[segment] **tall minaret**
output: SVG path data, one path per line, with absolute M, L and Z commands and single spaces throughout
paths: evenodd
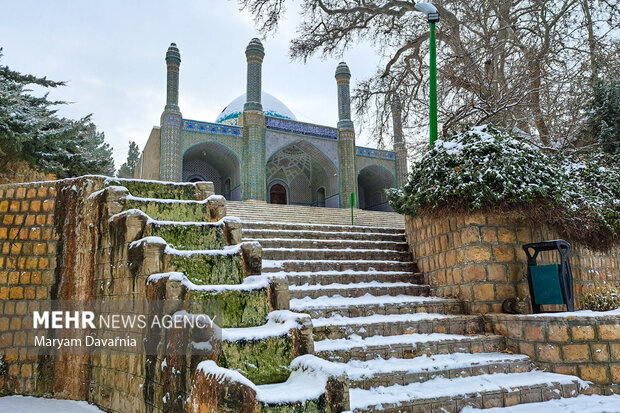
M 262 64 L 265 53 L 263 45 L 258 38 L 253 38 L 246 48 L 247 76 L 246 101 L 244 105 L 244 111 L 241 117 L 241 122 L 243 129 L 242 200 L 250 200 L 266 201 L 265 130 L 265 117 L 262 111 L 261 96 Z
M 160 179 L 167 181 L 182 181 L 182 156 L 181 152 L 182 136 L 182 116 L 178 104 L 179 78 L 179 71 L 181 60 L 179 50 L 175 43 L 171 43 L 166 53 L 167 79 L 167 86 L 166 105 L 161 117 L 161 152 Z
M 398 94 L 392 94 L 390 101 L 392 115 L 393 127 L 394 147 L 393 149 L 396 155 L 396 159 L 397 181 L 398 187 L 402 187 L 408 182 L 407 155 L 407 151 L 404 139 L 402 124 L 402 108 L 400 98 Z
M 338 131 L 339 146 L 340 158 L 340 203 L 342 208 L 350 208 L 350 194 L 355 192 L 357 200 L 357 186 L 355 160 L 355 133 L 353 123 L 351 119 L 350 98 L 350 82 L 351 74 L 349 69 L 345 62 L 341 62 L 337 67 L 335 77 L 337 82 L 338 98 L 338 105 L 339 121 L 337 125 Z

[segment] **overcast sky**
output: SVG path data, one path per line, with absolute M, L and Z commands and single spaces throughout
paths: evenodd
M 52 0 L 0 0 L 0 44 L 4 55 L 0 63 L 20 72 L 68 81 L 68 86 L 51 91 L 50 98 L 75 102 L 60 109 L 60 115 L 76 118 L 92 113 L 94 121 L 113 148 L 117 168 L 125 160 L 129 140 L 135 140 L 142 149 L 153 125 L 157 125 L 165 103 L 165 52 L 170 42 L 176 42 L 181 52 L 180 93 L 180 108 L 185 118 L 212 122 L 229 102 L 244 92 L 246 71 L 244 50 L 249 40 L 257 35 L 250 14 L 239 12 L 237 2 L 224 0 Z M 336 86 L 334 72 L 338 62 L 344 58 L 352 72 L 352 84 L 370 75 L 377 64 L 371 49 L 363 44 L 341 57 L 325 60 L 314 58 L 305 64 L 291 61 L 288 56 L 288 42 L 294 34 L 298 18 L 294 11 L 288 11 L 286 20 L 275 37 L 264 40 L 266 55 L 263 66 L 263 89 L 283 101 L 295 114 L 298 120 L 333 126 L 337 123 Z M 364 146 L 369 143 L 361 136 L 356 144 Z

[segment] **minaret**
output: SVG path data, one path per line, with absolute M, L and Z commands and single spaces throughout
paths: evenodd
M 165 59 L 167 68 L 167 86 L 166 105 L 161 117 L 161 152 L 160 179 L 166 181 L 182 181 L 182 156 L 181 152 L 182 136 L 182 116 L 178 104 L 179 78 L 179 72 L 181 60 L 179 50 L 174 42 L 171 44 L 167 51 Z
M 408 180 L 407 157 L 407 150 L 405 144 L 402 126 L 402 108 L 400 98 L 398 94 L 392 94 L 390 101 L 393 125 L 394 151 L 396 155 L 396 160 L 397 182 L 399 188 L 404 186 Z
M 340 62 L 336 70 L 335 77 L 337 82 L 338 96 L 338 105 L 339 121 L 337 125 L 338 133 L 340 158 L 340 204 L 342 208 L 350 208 L 350 194 L 355 192 L 357 200 L 357 186 L 355 162 L 355 132 L 351 118 L 350 101 L 350 83 L 351 73 L 346 63 Z
M 266 201 L 265 128 L 265 117 L 262 111 L 261 96 L 262 64 L 265 53 L 263 45 L 258 38 L 253 38 L 246 48 L 247 76 L 246 101 L 244 105 L 244 111 L 241 117 L 241 124 L 243 128 L 243 154 L 242 177 L 242 200 L 251 200 Z

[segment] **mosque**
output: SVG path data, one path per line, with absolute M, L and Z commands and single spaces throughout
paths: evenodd
M 354 126 L 350 108 L 350 70 L 343 61 L 336 67 L 337 99 L 339 120 L 336 127 L 300 122 L 286 105 L 268 93 L 262 92 L 261 81 L 262 62 L 266 52 L 259 39 L 252 39 L 246 48 L 247 68 L 247 91 L 227 105 L 214 122 L 184 119 L 178 106 L 180 57 L 179 49 L 173 42 L 166 52 L 167 78 L 167 93 L 166 104 L 158 126 L 153 127 L 134 173 L 136 178 L 170 181 L 213 181 L 216 193 L 232 201 L 251 201 L 335 208 L 350 208 L 351 193 L 355 198 L 355 206 L 362 209 L 390 211 L 384 190 L 404 185 L 407 177 L 407 154 L 402 133 L 400 105 L 395 99 L 392 105 L 394 132 L 394 151 L 389 151 L 356 146 Z

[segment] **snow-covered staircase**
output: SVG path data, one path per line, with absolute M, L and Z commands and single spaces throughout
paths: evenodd
M 267 221 L 309 224 L 346 225 L 351 223 L 351 213 L 349 209 L 329 208 L 323 208 L 307 206 L 270 204 L 248 201 L 243 202 L 233 201 L 227 201 L 228 215 L 239 217 L 244 221 Z M 385 212 L 354 209 L 354 215 L 355 225 L 362 226 L 381 226 L 399 228 L 404 228 L 404 217 L 394 212 Z
M 351 410 L 357 412 L 377 411 L 402 412 L 458 412 L 466 406 L 485 408 L 515 405 L 578 395 L 584 383 L 576 377 L 535 371 L 528 356 L 508 354 L 504 337 L 485 333 L 483 318 L 479 315 L 464 315 L 460 301 L 430 296 L 432 292 L 408 251 L 403 227 L 379 223 L 374 226 L 337 226 L 299 223 L 306 217 L 298 217 L 297 223 L 277 223 L 273 216 L 278 212 L 273 210 L 271 216 L 262 211 L 259 219 L 245 218 L 244 223 L 243 239 L 260 242 L 263 247 L 263 275 L 288 278 L 292 311 L 308 313 L 312 317 L 316 356 L 330 361 L 349 378 Z

